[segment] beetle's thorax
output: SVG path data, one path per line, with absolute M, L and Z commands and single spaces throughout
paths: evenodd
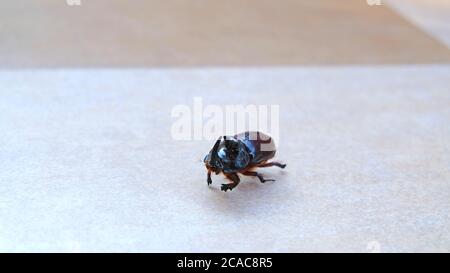
M 212 172 L 218 173 L 222 172 L 226 173 L 230 173 L 242 170 L 247 168 L 251 161 L 251 156 L 245 144 L 240 140 L 233 137 L 225 137 L 222 139 L 217 140 L 214 146 L 209 153 L 205 158 L 204 162 L 207 169 Z
M 249 155 L 246 147 L 242 141 L 236 139 L 231 137 L 228 137 L 220 143 L 218 150 L 218 156 L 223 166 L 223 172 L 233 172 L 241 170 L 247 167 L 250 162 L 250 155 Z

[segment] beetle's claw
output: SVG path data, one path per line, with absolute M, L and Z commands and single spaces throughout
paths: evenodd
M 230 184 L 222 184 L 221 189 L 223 191 L 227 192 L 227 190 L 231 190 L 230 191 L 234 188 L 231 186 L 230 185 Z
M 263 179 L 262 178 L 261 183 L 269 182 L 273 182 L 276 180 L 274 179 Z

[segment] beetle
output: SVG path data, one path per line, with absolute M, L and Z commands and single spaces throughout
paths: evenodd
M 276 166 L 283 169 L 287 166 L 278 162 L 267 162 L 275 156 L 276 150 L 275 143 L 271 137 L 261 132 L 255 131 L 248 131 L 232 136 L 227 136 L 219 137 L 210 151 L 204 158 L 204 163 L 207 170 L 207 185 L 212 184 L 211 174 L 214 173 L 217 175 L 222 173 L 233 183 L 222 184 L 221 191 L 233 190 L 240 182 L 239 174 L 246 176 L 256 177 L 263 183 L 276 180 L 270 179 L 266 179 L 259 173 L 253 170 L 257 168 Z

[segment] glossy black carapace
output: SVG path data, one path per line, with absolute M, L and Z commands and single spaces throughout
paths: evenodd
M 219 174 L 223 173 L 232 183 L 222 185 L 221 189 L 224 191 L 231 190 L 239 184 L 240 180 L 238 173 L 247 176 L 257 177 L 262 183 L 276 180 L 270 179 L 266 179 L 260 174 L 253 170 L 256 168 L 276 166 L 284 169 L 287 165 L 276 162 L 267 162 L 275 156 L 276 148 L 272 138 L 260 132 L 245 132 L 234 136 L 226 136 L 220 137 L 204 160 L 205 165 L 208 171 L 207 176 L 207 182 L 209 186 L 212 182 L 211 177 L 211 173 Z

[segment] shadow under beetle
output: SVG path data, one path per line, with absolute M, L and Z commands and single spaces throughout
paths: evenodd
M 243 175 L 256 177 L 263 183 L 276 180 L 270 179 L 266 179 L 260 174 L 253 170 L 256 168 L 276 166 L 284 169 L 287 165 L 276 162 L 267 162 L 275 156 L 276 150 L 275 144 L 271 137 L 259 132 L 245 132 L 231 137 L 224 136 L 219 138 L 204 160 L 205 165 L 208 171 L 207 176 L 207 185 L 212 184 L 211 173 L 219 174 L 222 173 L 233 183 L 226 184 L 222 184 L 221 189 L 223 191 L 232 190 L 239 184 L 240 180 L 238 173 Z

